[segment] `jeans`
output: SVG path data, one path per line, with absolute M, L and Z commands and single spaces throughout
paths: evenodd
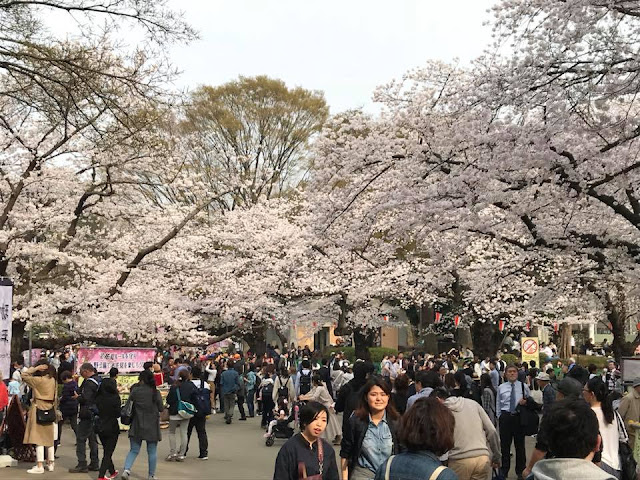
M 130 437 L 130 450 L 126 458 L 124 466 L 124 470 L 130 471 L 141 449 L 142 441 Z M 151 477 L 155 475 L 157 462 L 157 442 L 147 442 L 148 464 L 148 476 Z
M 175 455 L 184 456 L 186 452 L 188 440 L 187 432 L 187 428 L 189 423 L 189 419 L 184 419 L 176 420 L 170 419 L 169 424 L 169 435 L 170 451 L 170 455 Z M 179 449 L 176 449 L 176 431 L 179 427 L 180 433 L 180 444 Z
M 93 429 L 92 420 L 90 419 L 82 419 L 77 423 L 76 436 L 76 445 L 77 465 L 81 467 L 87 467 L 86 454 L 86 442 L 89 441 L 90 457 L 90 466 L 97 468 L 99 464 L 97 439 Z
M 240 413 L 240 417 L 242 418 L 246 418 L 244 407 L 245 397 L 243 396 L 239 396 L 238 394 L 237 399 L 237 401 L 238 409 Z
M 505 477 L 508 477 L 511 459 L 510 458 L 511 445 L 512 441 L 515 445 L 516 455 L 516 466 L 515 471 L 518 476 L 521 475 L 526 465 L 525 436 L 521 429 L 520 418 L 519 414 L 513 415 L 506 412 L 502 412 L 499 418 L 499 430 L 501 443 L 502 461 L 502 471 Z
M 255 391 L 256 390 L 252 389 L 247 391 L 247 396 L 246 398 L 249 415 L 250 417 L 254 417 L 255 413 L 255 404 L 254 400 L 255 396 Z
M 100 440 L 102 444 L 103 448 L 103 458 L 100 467 L 98 477 L 99 478 L 105 477 L 107 470 L 113 475 L 116 471 L 112 460 L 112 456 L 115 449 L 118 441 L 119 436 L 117 433 L 113 435 L 106 435 L 100 434 Z
M 224 395 L 224 416 L 225 420 L 232 420 L 236 401 L 236 393 L 228 393 Z
M 199 456 L 202 457 L 208 456 L 208 439 L 206 429 L 206 416 L 199 417 L 195 416 L 190 419 L 187 432 L 187 452 L 188 450 L 188 446 L 193 428 L 195 427 L 198 436 L 199 448 Z

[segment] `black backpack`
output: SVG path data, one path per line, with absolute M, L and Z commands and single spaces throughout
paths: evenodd
M 300 374 L 299 391 L 300 395 L 303 395 L 309 393 L 311 389 L 311 372 L 310 370 L 308 374 L 305 375 L 301 370 Z
M 282 382 L 282 378 L 280 378 L 280 381 L 281 385 L 278 390 L 277 397 L 279 401 L 282 398 L 288 399 L 289 397 L 289 392 L 288 385 L 290 378 L 287 378 L 287 379 L 283 385 Z
M 274 386 L 273 382 L 269 382 L 264 385 L 262 389 L 262 397 L 264 401 L 265 397 L 270 398 L 272 397 Z

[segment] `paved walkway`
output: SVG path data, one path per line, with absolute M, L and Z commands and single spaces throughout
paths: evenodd
M 222 414 L 216 414 L 207 421 L 207 429 L 209 441 L 209 460 L 205 461 L 197 460 L 198 444 L 195 429 L 192 435 L 188 456 L 184 463 L 168 462 L 164 460 L 169 450 L 168 429 L 162 430 L 163 439 L 158 446 L 158 465 L 156 475 L 160 480 L 179 479 L 198 480 L 202 479 L 231 480 L 271 480 L 276 456 L 284 440 L 277 440 L 274 446 L 266 448 L 259 418 L 250 418 L 245 422 L 239 422 L 237 410 L 233 423 L 226 425 Z M 18 468 L 0 469 L 0 480 L 31 480 L 39 478 L 46 480 L 95 480 L 98 472 L 90 472 L 86 474 L 69 474 L 68 469 L 76 464 L 74 437 L 69 427 L 65 426 L 63 433 L 63 444 L 58 450 L 55 472 L 46 472 L 42 475 L 32 475 L 25 472 L 33 465 L 20 462 Z M 115 467 L 121 471 L 129 448 L 128 436 L 122 431 L 114 456 Z M 148 471 L 145 444 L 133 468 L 131 478 L 146 480 Z M 532 438 L 527 438 L 527 455 L 531 452 L 533 445 Z M 100 459 L 103 451 L 99 446 Z

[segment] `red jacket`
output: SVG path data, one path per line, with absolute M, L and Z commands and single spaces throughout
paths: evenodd
M 7 407 L 8 403 L 8 391 L 6 386 L 4 382 L 0 381 L 0 410 L 2 410 Z

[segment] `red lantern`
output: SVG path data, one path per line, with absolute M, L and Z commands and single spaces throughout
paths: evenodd
M 454 324 L 456 328 L 458 328 L 460 321 L 460 317 L 457 315 L 455 315 L 454 318 Z
M 553 324 L 554 333 L 557 334 L 559 331 L 559 325 L 557 321 L 556 320 Z
M 442 312 L 435 312 L 435 323 L 440 323 L 442 314 L 440 313 Z
M 384 322 L 388 322 L 389 321 L 389 317 L 388 315 L 384 315 L 383 318 Z
M 499 331 L 502 332 L 504 331 L 505 326 L 506 322 L 503 320 L 499 320 Z
M 525 327 L 525 329 L 528 333 L 530 330 L 530 321 L 527 321 Z

